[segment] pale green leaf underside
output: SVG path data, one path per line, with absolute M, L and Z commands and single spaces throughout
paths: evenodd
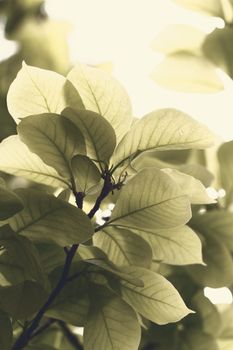
M 101 174 L 95 163 L 91 161 L 88 157 L 80 155 L 76 155 L 72 160 L 71 162 L 72 172 L 76 181 L 77 191 L 80 191 L 84 193 L 87 193 L 90 188 L 96 185 L 100 182 L 101 178 Z
M 120 226 L 133 229 L 158 229 L 176 227 L 184 224 L 188 222 L 191 216 L 190 203 L 187 196 L 184 196 L 178 185 L 172 181 L 170 177 L 159 170 L 154 168 L 148 168 L 141 171 L 128 182 L 122 189 L 108 224 L 115 226 Z
M 199 238 L 187 225 L 178 227 L 164 230 L 151 230 L 137 231 L 137 233 L 150 243 L 153 253 L 153 258 L 156 260 L 160 260 L 164 263 L 174 265 L 201 264 L 203 263 L 202 256 L 202 249 L 201 242 Z
M 88 319 L 84 329 L 84 344 L 85 350 L 101 350 L 105 349 L 112 350 L 137 350 L 139 345 L 141 330 L 135 312 L 131 309 L 132 308 L 117 296 L 103 300 L 105 299 L 102 297 L 95 301 L 90 309 Z
M 16 190 L 16 192 L 23 202 L 24 208 L 21 212 L 8 220 L 9 224 L 15 232 L 25 235 L 35 241 L 46 242 L 53 242 L 62 246 L 83 242 L 88 240 L 93 235 L 93 228 L 91 222 L 85 213 L 81 210 L 51 195 L 33 190 L 27 189 Z
M 166 57 L 161 63 L 157 65 L 151 75 L 152 79 L 157 83 L 167 88 L 183 92 L 204 93 L 213 93 L 221 91 L 224 87 L 222 82 L 216 72 L 213 64 L 203 56 L 203 57 L 194 55 L 189 53 L 175 53 Z
M 24 143 L 20 140 L 18 135 L 14 135 L 7 138 L 1 142 L 0 147 L 0 170 L 9 174 L 22 177 L 26 179 L 54 187 L 61 187 L 66 188 L 69 184 L 68 179 L 65 179 L 60 176 L 55 169 L 45 164 L 36 154 L 32 153 Z
M 152 271 L 137 267 L 130 266 L 123 269 L 132 276 L 140 278 L 144 282 L 144 287 L 139 287 L 133 286 L 124 281 L 121 281 L 121 294 L 124 300 L 132 306 L 139 313 L 146 318 L 158 324 L 166 324 L 172 322 L 177 322 L 191 312 L 185 305 L 177 290 L 173 286 L 173 285 L 162 276 Z
M 75 108 L 84 108 L 79 95 L 76 90 L 66 78 L 59 74 L 52 71 L 30 66 L 23 63 L 23 67 L 19 72 L 16 78 L 11 85 L 8 92 L 7 101 L 9 112 L 17 123 L 23 118 L 30 115 L 44 113 L 60 113 L 66 106 L 72 106 Z
M 85 154 L 86 150 L 84 138 L 80 131 L 67 119 L 59 115 L 51 113 L 46 113 L 44 114 L 35 115 L 24 118 L 18 126 L 18 132 L 21 139 L 29 148 L 32 152 L 37 154 L 46 164 L 55 168 L 60 175 L 66 178 L 72 179 L 71 160 L 76 154 Z
M 132 232 L 128 230 L 118 228 L 110 227 L 104 229 L 93 236 L 93 240 L 94 244 L 105 252 L 109 259 L 111 261 L 118 266 L 125 266 L 132 265 L 150 268 L 152 260 L 152 252 L 150 247 L 146 241 Z
M 167 168 L 169 169 L 163 169 L 163 173 L 164 172 L 172 178 L 180 187 L 182 192 L 190 198 L 190 202 L 193 204 L 209 204 L 217 202 L 211 198 L 208 194 L 206 190 L 206 189 L 201 182 L 192 176 L 183 173 L 175 169 L 171 169 Z
M 132 113 L 130 100 L 126 92 L 119 82 L 102 70 L 94 68 L 81 64 L 77 64 L 70 72 L 67 77 L 75 87 L 79 93 L 86 109 L 96 112 L 103 116 L 113 127 L 116 133 L 118 142 L 122 137 L 129 129 L 132 121 Z
M 98 161 L 99 162 L 108 161 L 113 152 L 116 145 L 116 136 L 114 130 L 107 120 L 106 120 L 98 113 L 87 110 L 83 110 L 75 111 L 70 108 L 66 108 L 62 113 L 65 117 L 69 119 L 72 123 L 78 127 L 82 133 L 85 139 L 87 150 L 87 154 L 90 158 Z
M 178 110 L 172 109 L 161 109 L 150 113 L 138 121 L 124 137 L 114 152 L 111 163 L 116 164 L 131 156 L 144 151 L 153 150 L 168 150 L 191 149 L 200 149 L 208 147 L 214 142 L 213 134 L 208 129 L 207 127 L 191 118 L 186 114 Z

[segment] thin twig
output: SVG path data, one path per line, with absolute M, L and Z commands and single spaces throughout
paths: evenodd
M 66 323 L 62 321 L 58 321 L 58 323 L 60 327 L 67 339 L 70 343 L 70 344 L 74 346 L 75 349 L 79 350 L 83 350 L 83 348 L 77 337 L 74 335 L 66 324 Z

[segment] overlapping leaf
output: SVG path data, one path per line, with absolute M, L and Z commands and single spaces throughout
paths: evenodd
M 132 113 L 131 106 L 128 95 L 119 82 L 102 70 L 86 66 L 87 65 L 77 64 L 70 72 L 67 77 L 75 87 L 79 93 L 86 109 L 96 112 L 103 116 L 113 127 L 116 133 L 118 142 L 122 137 L 128 131 L 132 122 Z
M 160 260 L 164 263 L 175 265 L 198 264 L 203 264 L 202 255 L 202 249 L 201 242 L 199 238 L 187 225 L 174 228 L 163 230 L 145 230 L 137 231 L 137 233 L 149 242 L 152 248 L 154 260 Z
M 159 170 L 154 168 L 149 169 L 144 169 L 131 179 L 122 189 L 108 224 L 115 226 L 120 226 L 137 230 L 144 229 L 164 229 L 179 226 L 185 224 L 191 218 L 190 204 L 187 196 L 184 196 L 180 188 L 176 183 L 172 181 L 170 177 Z
M 125 281 L 121 281 L 121 294 L 124 300 L 132 306 L 139 313 L 146 318 L 158 324 L 166 324 L 172 322 L 177 322 L 191 312 L 185 305 L 177 290 L 162 276 L 152 271 L 137 267 L 130 266 L 124 268 L 125 272 L 128 272 L 131 276 L 139 278 L 143 281 L 144 285 L 143 287 L 138 287 L 131 285 Z
M 23 67 L 19 72 L 16 78 L 11 85 L 8 92 L 7 101 L 9 112 L 17 123 L 23 118 L 30 115 L 45 113 L 60 113 L 66 106 L 72 106 L 75 108 L 84 108 L 83 104 L 78 93 L 72 84 L 61 75 L 51 71 L 29 66 L 23 63 Z
M 71 160 L 76 154 L 85 154 L 86 150 L 84 138 L 80 131 L 68 120 L 62 116 L 50 113 L 35 115 L 24 118 L 18 126 L 18 133 L 23 142 L 28 146 L 31 151 L 35 153 L 48 165 L 56 169 L 60 175 L 66 178 L 72 179 Z
M 55 169 L 45 164 L 36 154 L 32 153 L 24 143 L 20 140 L 18 135 L 14 135 L 7 138 L 1 142 L 0 147 L 0 170 L 9 174 L 22 177 L 35 182 L 40 183 L 54 187 L 61 187 L 65 188 L 69 186 L 69 181 L 58 174 Z
M 0 346 L 1 350 L 9 350 L 11 347 L 12 342 L 13 338 L 13 333 L 11 321 L 8 315 L 0 310 L 0 325 L 1 323 L 0 332 Z
M 91 161 L 88 157 L 79 155 L 76 155 L 72 160 L 71 162 L 72 172 L 74 176 L 78 192 L 79 191 L 85 193 L 87 193 L 89 189 L 100 182 L 101 178 L 101 174 L 95 163 Z
M 177 170 L 173 169 L 163 169 L 163 171 L 173 179 L 180 187 L 183 193 L 187 195 L 189 197 L 192 204 L 209 204 L 217 202 L 211 198 L 208 194 L 205 188 L 199 180 L 198 180 L 194 177 L 183 173 Z
M 107 120 L 106 120 L 99 114 L 88 110 L 82 111 L 83 110 L 75 111 L 70 108 L 66 108 L 62 113 L 65 117 L 69 119 L 72 123 L 78 127 L 84 136 L 86 142 L 87 150 L 87 154 L 90 158 L 98 161 L 99 162 L 108 161 L 113 152 L 116 145 L 116 138 L 114 130 Z
M 7 219 L 23 209 L 23 205 L 20 199 L 14 192 L 7 189 L 4 185 L 0 183 L 0 220 L 4 220 Z
M 83 211 L 51 195 L 30 189 L 17 190 L 17 193 L 23 202 L 24 208 L 20 213 L 9 219 L 9 223 L 13 230 L 30 238 L 35 241 L 46 242 L 50 243 L 53 242 L 62 246 L 83 242 L 88 240 L 93 235 L 93 228 L 90 220 Z
M 115 295 L 109 296 L 103 295 L 103 293 L 97 293 L 98 297 L 96 300 L 96 294 L 91 305 L 87 321 L 84 330 L 84 346 L 86 350 L 90 350 L 94 349 L 99 350 L 105 349 L 112 350 L 116 350 L 120 349 L 125 350 L 137 350 L 140 342 L 140 326 L 138 322 L 136 314 L 129 305 L 128 305 L 121 299 Z
M 160 150 L 199 149 L 210 146 L 214 141 L 213 136 L 206 126 L 203 125 L 193 119 L 183 112 L 173 109 L 160 109 L 145 116 L 136 123 L 133 126 L 129 132 L 124 137 L 114 152 L 112 159 L 112 163 L 115 164 L 122 162 L 130 157 L 134 156 L 140 152 L 152 150 Z
M 93 240 L 94 244 L 105 252 L 109 259 L 111 261 L 117 266 L 123 266 L 132 265 L 150 268 L 152 260 L 152 252 L 150 247 L 145 240 L 140 237 L 134 233 L 128 230 L 113 227 L 109 227 L 104 229 L 93 236 Z
M 229 205 L 233 200 L 233 159 L 232 155 L 233 149 L 233 141 L 229 141 L 221 145 L 218 151 L 218 158 L 220 165 L 219 169 L 220 175 L 220 180 L 221 184 L 225 190 L 226 192 L 226 196 L 225 200 L 227 205 Z

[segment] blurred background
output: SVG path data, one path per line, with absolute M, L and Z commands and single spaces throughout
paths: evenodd
M 55 70 L 64 74 L 78 61 L 94 65 L 101 65 L 105 69 L 110 70 L 125 86 L 131 98 L 135 116 L 139 117 L 152 110 L 163 107 L 173 107 L 181 109 L 207 124 L 224 140 L 232 139 L 233 132 L 231 128 L 233 87 L 232 81 L 227 74 L 220 69 L 216 68 L 218 78 L 213 75 L 209 68 L 203 65 L 197 66 L 200 62 L 192 62 L 188 62 L 188 67 L 184 68 L 186 63 L 182 61 L 182 68 L 179 62 L 163 62 L 165 55 L 183 50 L 187 51 L 194 50 L 204 40 L 204 36 L 210 33 L 216 28 L 223 28 L 225 24 L 223 18 L 217 17 L 218 13 L 203 13 L 203 11 L 191 11 L 188 7 L 177 6 L 176 2 L 192 4 L 202 3 L 198 1 L 142 0 L 97 0 L 58 0 L 0 0 L 0 36 L 1 40 L 0 53 L 0 79 L 1 111 L 6 109 L 3 100 L 10 83 L 21 65 L 21 60 L 25 59 L 28 64 Z M 171 77 L 171 70 L 173 80 L 184 80 L 191 79 L 195 80 L 189 92 L 183 92 L 182 86 L 178 86 L 178 91 L 172 91 L 166 88 L 175 88 L 168 80 L 166 74 Z M 13 129 L 13 125 L 8 125 L 5 121 L 1 123 L 1 133 L 5 136 Z M 212 2 L 214 8 L 216 1 L 210 1 L 202 2 L 208 11 L 208 4 Z M 175 24 L 188 25 L 188 28 L 176 26 L 168 27 Z M 218 77 L 224 85 L 224 90 L 219 84 Z M 1 112 L 1 118 L 5 114 Z M 197 30 L 192 30 L 190 26 Z
M 232 109 L 233 91 L 232 75 L 233 69 L 233 46 L 227 44 L 233 40 L 232 28 L 228 23 L 232 23 L 233 9 L 231 0 L 222 1 L 222 7 L 216 6 L 217 1 L 121 0 L 46 0 L 0 0 L 0 140 L 15 132 L 15 124 L 7 112 L 6 97 L 8 89 L 20 68 L 24 59 L 28 64 L 56 71 L 65 75 L 77 61 L 100 67 L 112 73 L 126 87 L 132 102 L 134 115 L 139 118 L 152 110 L 165 107 L 171 107 L 181 109 L 193 117 L 207 124 L 218 135 L 219 139 L 227 141 L 233 139 Z M 215 303 L 232 303 L 232 294 L 226 287 L 215 290 L 208 288 L 204 292 Z M 187 4 L 183 8 L 176 3 Z M 219 41 L 219 34 L 224 35 Z

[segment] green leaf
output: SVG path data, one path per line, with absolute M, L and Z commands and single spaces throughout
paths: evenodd
M 139 230 L 142 229 L 163 229 L 175 227 L 182 225 L 189 221 L 191 215 L 190 204 L 187 196 L 184 196 L 178 185 L 172 181 L 170 177 L 159 170 L 154 168 L 148 168 L 141 171 L 130 180 L 122 189 L 111 216 L 111 217 L 107 225 L 120 226 L 127 228 Z
M 163 230 L 146 230 L 136 231 L 137 233 L 150 243 L 153 253 L 153 258 L 167 264 L 176 265 L 203 264 L 202 255 L 202 249 L 201 242 L 199 238 L 187 225 L 174 228 Z
M 205 333 L 211 335 L 217 338 L 219 334 L 221 329 L 221 324 L 222 322 L 220 314 L 217 308 L 214 304 L 212 304 L 210 300 L 204 296 L 203 291 L 198 291 L 200 292 L 196 293 L 192 300 L 193 309 L 201 316 L 202 322 L 202 328 Z
M 188 25 L 182 24 L 174 24 L 166 27 L 159 33 L 153 41 L 151 47 L 156 51 L 158 51 L 164 54 L 169 54 L 174 53 L 177 51 L 184 51 L 194 53 L 200 53 L 202 44 L 205 38 L 206 34 L 198 29 Z
M 53 270 L 59 266 L 63 266 L 65 260 L 64 249 L 56 244 L 39 243 L 35 244 L 39 254 L 40 261 L 44 269 L 47 274 L 51 273 Z
M 13 334 L 11 321 L 8 315 L 0 310 L 0 326 L 1 324 L 0 331 L 0 346 L 1 350 L 10 350 L 13 338 Z
M 203 286 L 208 286 L 214 288 L 229 286 L 232 284 L 233 276 L 233 260 L 228 248 L 224 245 L 220 239 L 214 236 L 206 236 L 202 238 L 203 250 L 203 259 L 207 266 L 195 265 L 186 267 L 188 272 L 196 283 Z
M 232 155 L 233 149 L 233 141 L 228 141 L 230 142 L 223 143 L 220 147 L 218 151 L 218 159 L 220 164 L 219 168 L 220 176 L 220 180 L 221 184 L 225 190 L 226 191 L 226 195 L 225 200 L 227 207 L 233 200 L 233 159 Z
M 26 238 L 18 235 L 11 229 L 9 225 L 6 225 L 0 228 L 0 242 L 1 246 L 0 263 L 1 268 L 0 279 L 0 286 L 8 286 L 14 284 L 18 284 L 23 282 L 27 280 L 35 281 L 39 284 L 46 289 L 48 289 L 48 283 L 42 267 L 40 263 L 38 252 L 31 242 Z
M 215 237 L 227 246 L 227 248 L 233 252 L 233 213 L 223 210 L 214 210 L 205 213 L 202 215 L 195 216 L 192 221 L 192 227 L 203 234 L 205 236 L 211 237 Z
M 183 52 L 179 52 L 168 56 L 159 64 L 155 68 L 151 75 L 152 79 L 157 83 L 166 88 L 167 88 L 183 92 L 202 93 L 215 93 L 221 91 L 224 87 L 222 82 L 216 72 L 213 64 L 207 59 L 203 56 L 197 56 L 190 53 Z
M 224 17 L 223 9 L 222 7 L 223 1 L 219 0 L 204 0 L 206 1 L 198 0 L 173 0 L 177 3 L 191 10 L 200 12 L 207 15 L 218 17 Z
M 65 117 L 69 119 L 72 123 L 78 127 L 84 136 L 86 143 L 87 150 L 87 154 L 90 158 L 99 162 L 108 161 L 113 152 L 116 145 L 116 136 L 114 130 L 108 121 L 103 118 L 100 114 L 88 110 L 82 111 L 83 110 L 75 111 L 70 108 L 66 108 L 62 113 Z
M 157 150 L 159 151 L 166 150 L 197 149 L 209 147 L 213 143 L 214 139 L 212 133 L 207 128 L 207 127 L 191 118 L 186 114 L 178 110 L 172 109 L 161 109 L 150 113 L 138 121 L 124 137 L 117 147 L 113 155 L 112 162 L 114 165 L 136 155 L 140 154 L 140 152 L 152 150 Z
M 121 279 L 127 281 L 127 282 L 137 286 L 142 286 L 142 281 L 139 279 L 133 277 L 126 273 L 124 273 L 124 269 L 121 267 L 116 266 L 110 261 L 109 261 L 107 256 L 102 250 L 97 247 L 80 245 L 75 260 L 78 261 L 84 261 L 92 265 L 94 265 L 92 269 L 90 269 L 94 271 L 92 272 L 99 272 L 97 271 L 102 270 L 105 272 L 110 272 L 111 275 L 116 276 Z
M 14 192 L 7 189 L 0 182 L 0 220 L 4 220 L 7 219 L 23 209 L 23 205 L 20 199 Z
M 232 27 L 227 26 L 222 29 L 216 29 L 206 37 L 206 39 L 203 45 L 203 51 L 207 58 L 216 65 L 222 69 L 233 79 L 233 51 L 232 46 L 228 44 L 231 43 L 233 39 L 233 31 Z
M 72 84 L 60 74 L 47 70 L 27 65 L 24 62 L 22 68 L 18 73 L 16 78 L 11 85 L 7 97 L 7 101 L 9 112 L 17 123 L 23 118 L 30 115 L 46 113 L 59 113 L 66 107 L 70 105 L 76 108 L 84 108 L 82 102 L 78 93 Z
M 70 72 L 67 77 L 76 88 L 81 96 L 83 103 L 86 109 L 96 112 L 103 116 L 113 127 L 116 133 L 118 142 L 129 129 L 133 119 L 131 105 L 129 98 L 125 90 L 118 81 L 102 70 L 86 66 L 87 65 L 77 64 Z
M 201 181 L 204 186 L 207 187 L 211 184 L 214 178 L 214 175 L 207 169 L 203 166 L 199 164 L 189 163 L 191 164 L 186 164 L 179 166 L 178 170 L 186 174 L 194 177 L 200 181 Z
M 56 348 L 52 346 L 42 343 L 38 344 L 31 344 L 26 347 L 25 350 L 57 350 L 57 346 Z
M 46 113 L 44 114 L 29 116 L 23 119 L 18 126 L 18 132 L 21 139 L 29 148 L 32 152 L 37 154 L 46 164 L 55 168 L 60 175 L 71 180 L 73 177 L 71 167 L 71 159 L 77 154 L 85 154 L 86 150 L 84 138 L 80 131 L 76 128 L 74 124 L 62 116 L 50 113 Z
M 88 293 L 88 285 L 86 279 L 80 276 L 75 280 L 68 283 L 63 289 L 59 295 L 55 300 L 46 313 L 46 316 L 61 320 L 77 327 L 83 327 L 86 323 L 90 302 Z
M 9 219 L 9 223 L 13 230 L 28 237 L 34 241 L 53 243 L 63 246 L 86 241 L 91 238 L 93 232 L 93 228 L 90 220 L 82 210 L 75 207 L 66 202 L 62 201 L 51 195 L 30 189 L 21 189 L 16 191 L 23 202 L 24 208 L 20 213 Z
M 216 339 L 200 330 L 189 330 L 189 331 L 185 333 L 183 339 L 182 338 L 182 343 L 180 347 L 180 350 L 190 350 L 188 349 L 197 350 L 219 350 L 216 340 Z
M 71 164 L 72 172 L 74 176 L 76 184 L 77 190 L 77 191 L 85 193 L 87 193 L 91 188 L 99 183 L 101 179 L 101 174 L 99 170 L 95 164 L 87 157 L 86 156 L 76 155 L 76 156 L 72 158 Z
M 189 197 L 191 203 L 194 204 L 209 204 L 216 203 L 216 201 L 211 198 L 208 194 L 205 188 L 201 182 L 194 177 L 183 173 L 175 169 L 163 169 L 163 173 L 164 172 L 172 178 L 180 187 L 182 192 Z
M 129 305 L 128 305 L 121 299 L 113 294 L 109 295 L 105 295 L 97 290 L 95 289 L 93 293 L 93 298 L 88 317 L 84 330 L 84 344 L 85 350 L 100 350 L 105 349 L 112 350 L 116 350 L 120 349 L 125 350 L 137 350 L 139 345 L 141 332 L 139 323 L 138 322 L 136 314 Z
M 105 252 L 109 260 L 113 262 L 117 266 L 125 266 L 132 265 L 150 268 L 152 261 L 152 253 L 151 248 L 147 242 L 143 239 L 134 233 L 128 230 L 124 230 L 119 228 L 110 227 L 106 227 L 101 231 L 96 233 L 93 237 L 93 243 Z
M 165 324 L 178 321 L 187 315 L 191 312 L 185 305 L 178 292 L 171 283 L 167 281 L 164 277 L 152 271 L 137 267 L 130 266 L 124 268 L 125 273 L 129 274 L 133 277 L 141 279 L 144 283 L 144 287 L 137 287 L 130 284 L 125 281 L 121 281 L 121 292 L 122 298 L 144 317 L 158 324 Z
M 48 296 L 46 292 L 41 287 L 41 286 L 34 282 L 30 281 L 26 281 L 24 282 L 13 286 L 5 287 L 0 287 L 0 308 L 6 312 L 15 319 L 22 319 L 30 317 L 37 311 L 38 311 L 45 302 Z
M 33 181 L 54 187 L 59 187 L 66 188 L 69 186 L 69 182 L 65 179 L 60 176 L 55 169 L 51 167 L 46 165 L 36 154 L 32 153 L 24 143 L 19 139 L 18 135 L 14 135 L 7 138 L 0 143 L 0 170 L 9 174 L 22 177 L 27 179 Z

